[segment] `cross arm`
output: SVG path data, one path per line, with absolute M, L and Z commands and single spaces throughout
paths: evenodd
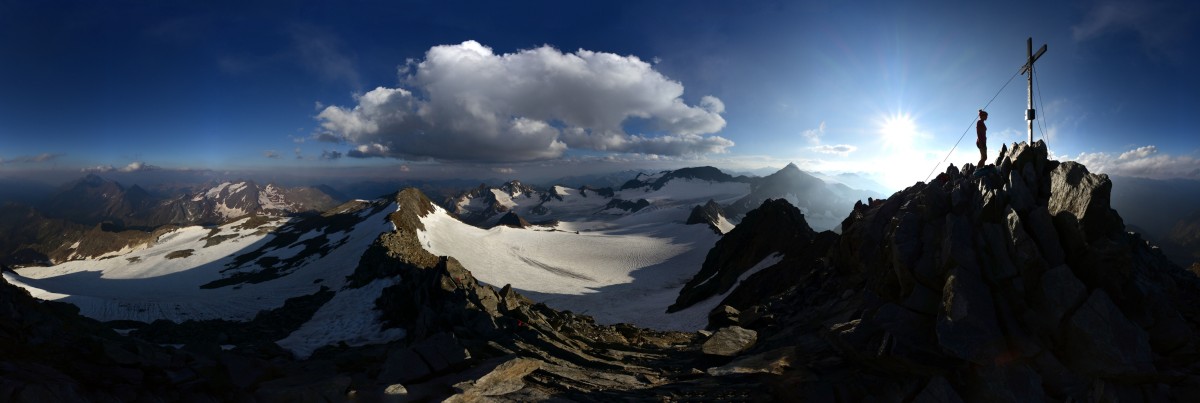
M 1045 43 L 1037 52 L 1032 55 L 1024 66 L 1023 65 L 1020 71 L 1020 74 L 1024 74 L 1030 69 L 1034 62 L 1038 59 L 1045 53 L 1047 49 L 1047 45 Z

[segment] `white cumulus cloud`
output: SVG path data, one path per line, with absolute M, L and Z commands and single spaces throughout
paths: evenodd
M 426 53 L 424 60 L 406 64 L 401 88 L 379 87 L 358 96 L 353 107 L 327 106 L 316 117 L 323 131 L 318 137 L 343 140 L 358 147 L 349 156 L 364 157 L 381 156 L 491 162 L 514 162 L 557 158 L 570 148 L 613 152 L 682 155 L 721 153 L 735 143 L 714 134 L 725 127 L 724 105 L 717 97 L 703 96 L 695 106 L 683 102 L 683 85 L 666 77 L 637 57 L 585 50 L 568 53 L 546 46 L 500 55 L 478 42 L 469 41 L 456 45 L 435 46 Z M 627 133 L 623 126 L 631 117 L 643 122 L 650 133 Z
M 1122 176 L 1143 177 L 1159 179 L 1176 178 L 1200 179 L 1200 159 L 1188 156 L 1173 156 L 1166 153 L 1161 153 L 1155 145 L 1146 145 L 1118 154 L 1113 154 L 1101 152 L 1091 153 L 1081 153 L 1075 160 L 1087 166 L 1090 171 Z

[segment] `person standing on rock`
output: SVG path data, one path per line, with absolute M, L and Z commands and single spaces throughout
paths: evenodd
M 977 140 L 976 144 L 980 151 L 981 157 L 976 167 L 983 167 L 986 159 L 986 140 L 987 142 L 986 132 L 987 128 L 984 122 L 987 120 L 988 115 L 986 111 L 981 109 L 978 111 L 979 117 L 976 127 L 977 131 Z

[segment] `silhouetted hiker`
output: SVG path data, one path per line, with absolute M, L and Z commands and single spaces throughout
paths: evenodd
M 979 112 L 979 118 L 977 124 L 977 140 L 976 144 L 980 151 L 981 156 L 977 167 L 983 167 L 986 159 L 986 140 L 987 142 L 986 132 L 987 128 L 984 122 L 987 120 L 988 113 L 981 109 Z

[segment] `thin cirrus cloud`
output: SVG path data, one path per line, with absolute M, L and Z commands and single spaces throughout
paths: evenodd
M 857 150 L 857 146 L 842 144 L 836 145 L 822 145 L 810 147 L 810 150 L 820 153 L 847 156 L 851 153 Z
M 568 149 L 668 155 L 695 155 L 723 153 L 735 143 L 714 134 L 725 127 L 724 104 L 713 96 L 703 96 L 695 106 L 682 101 L 683 85 L 667 78 L 637 57 L 582 50 L 567 54 L 549 46 L 496 55 L 491 49 L 472 40 L 459 44 L 432 47 L 421 62 L 414 61 L 401 70 L 405 75 L 399 88 L 379 87 L 358 96 L 353 107 L 326 106 L 316 117 L 322 129 L 315 139 L 343 141 L 356 147 L 346 155 L 358 158 L 385 157 L 487 162 L 515 162 L 560 158 Z M 640 119 L 652 133 L 627 133 L 622 125 L 630 118 Z
M 0 157 L 0 165 L 16 163 L 21 164 L 32 164 L 52 161 L 62 156 L 64 154 L 50 153 L 44 153 L 36 155 L 23 155 L 7 159 Z

